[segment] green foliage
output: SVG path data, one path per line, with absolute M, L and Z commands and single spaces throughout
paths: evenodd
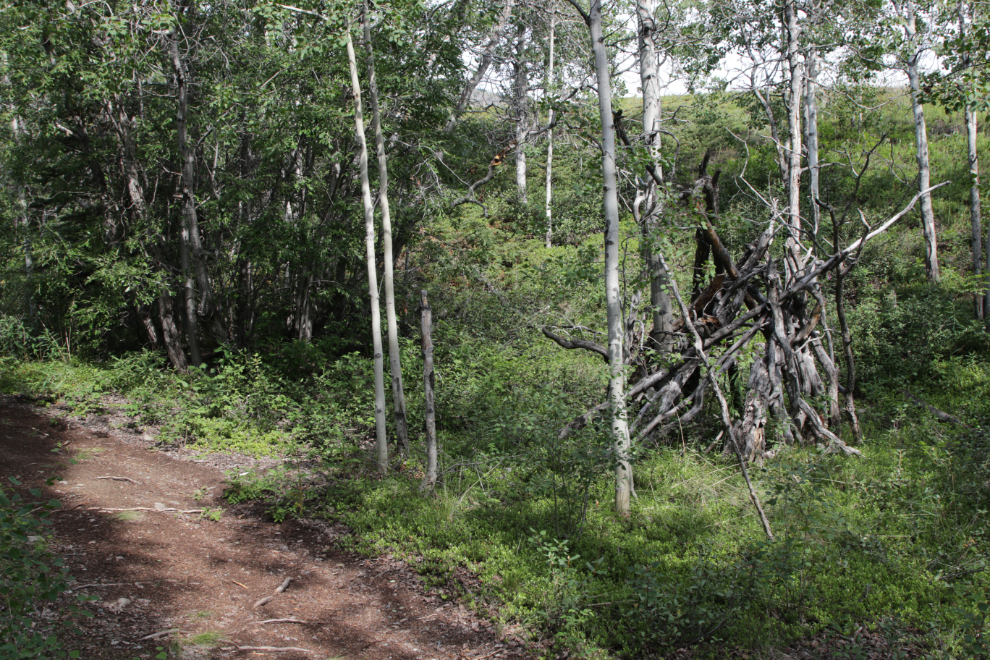
M 990 342 L 981 324 L 973 319 L 969 310 L 960 310 L 950 293 L 938 287 L 922 286 L 898 290 L 893 288 L 861 301 L 851 319 L 858 357 L 857 375 L 869 393 L 878 396 L 884 387 L 900 387 L 916 381 L 928 381 L 939 376 L 938 367 L 940 361 L 990 348 Z
M 0 655 L 6 658 L 24 658 L 79 657 L 77 652 L 65 653 L 51 622 L 58 609 L 55 603 L 61 593 L 68 588 L 68 573 L 61 559 L 48 550 L 46 545 L 50 536 L 47 518 L 49 512 L 61 505 L 53 500 L 47 503 L 24 500 L 19 493 L 0 490 L 0 640 Z M 39 489 L 31 489 L 30 494 L 34 499 L 42 494 Z M 20 484 L 12 478 L 15 487 Z M 72 606 L 71 611 L 81 611 Z

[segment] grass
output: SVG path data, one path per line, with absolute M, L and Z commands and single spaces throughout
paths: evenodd
M 557 524 L 550 500 L 508 495 L 520 486 L 509 477 L 492 475 L 482 494 L 490 503 L 482 503 L 463 492 L 441 490 L 435 499 L 423 499 L 412 480 L 395 477 L 381 481 L 349 482 L 324 496 L 343 522 L 354 528 L 353 548 L 370 553 L 393 552 L 404 556 L 434 584 L 446 583 L 452 566 L 464 566 L 478 576 L 479 583 L 462 587 L 462 598 L 483 611 L 494 605 L 502 622 L 523 621 L 535 635 L 564 635 L 568 643 L 588 651 L 613 649 L 635 654 L 683 645 L 695 638 L 699 657 L 715 657 L 728 644 L 759 650 L 832 629 L 849 632 L 864 624 L 874 626 L 894 615 L 907 628 L 939 631 L 928 643 L 951 652 L 961 619 L 945 605 L 986 589 L 983 549 L 972 541 L 986 525 L 985 512 L 954 499 L 960 494 L 934 475 L 963 467 L 950 465 L 947 448 L 937 449 L 919 440 L 911 424 L 898 431 L 874 434 L 862 460 L 823 456 L 806 449 L 794 450 L 765 465 L 756 478 L 778 540 L 765 544 L 740 477 L 732 464 L 696 454 L 665 450 L 638 465 L 639 498 L 629 519 L 616 518 L 610 509 L 610 484 L 603 479 L 594 483 L 586 530 L 578 539 L 549 534 Z M 714 635 L 704 635 L 706 628 L 719 628 Z M 311 513 L 324 505 L 311 503 Z
M 221 632 L 213 631 L 206 631 L 186 638 L 185 642 L 190 645 L 204 647 L 210 647 L 215 646 L 221 643 L 223 639 L 223 635 Z
M 894 385 L 861 411 L 867 436 L 863 459 L 823 456 L 812 448 L 793 448 L 751 471 L 778 541 L 766 544 L 736 466 L 719 455 L 699 453 L 715 434 L 703 425 L 688 429 L 684 444 L 644 450 L 636 465 L 638 498 L 628 519 L 611 513 L 612 485 L 606 476 L 591 478 L 586 489 L 573 486 L 585 467 L 606 475 L 593 452 L 604 441 L 599 429 L 590 428 L 570 444 L 553 444 L 561 412 L 526 383 L 546 381 L 546 368 L 525 369 L 541 360 L 524 352 L 507 362 L 474 350 L 474 364 L 486 360 L 481 381 L 448 368 L 445 383 L 457 392 L 473 391 L 474 403 L 444 401 L 445 411 L 472 408 L 481 421 L 475 426 L 468 420 L 441 426 L 441 488 L 429 499 L 418 492 L 421 448 L 417 441 L 402 470 L 385 479 L 375 478 L 365 455 L 344 437 L 313 449 L 328 480 L 323 488 L 312 488 L 293 470 L 231 477 L 228 498 L 263 500 L 276 520 L 295 515 L 326 516 L 356 530 L 348 549 L 371 554 L 389 553 L 406 558 L 433 587 L 453 585 L 463 601 L 505 626 L 521 626 L 534 639 L 588 656 L 657 654 L 691 645 L 698 657 L 719 657 L 720 650 L 732 646 L 763 655 L 807 636 L 850 634 L 862 625 L 889 636 L 906 635 L 941 657 L 973 657 L 965 637 L 983 629 L 979 608 L 987 591 L 985 537 L 990 457 L 987 438 L 936 423 L 903 399 Z M 914 394 L 975 424 L 990 411 L 990 366 L 972 355 L 927 358 L 923 381 L 911 384 Z M 926 342 L 928 329 L 894 325 L 898 341 Z M 511 398 L 499 399 L 498 382 L 515 378 Z M 876 337 L 877 353 L 896 361 L 882 335 Z M 35 364 L 30 370 L 68 370 L 72 366 Z M 459 567 L 475 577 L 460 581 Z M 899 310 L 914 304 L 902 296 Z M 586 500 L 586 521 L 578 514 Z
M 125 511 L 114 514 L 117 519 L 123 522 L 133 522 L 137 521 L 142 520 L 144 516 L 141 512 L 133 511 Z
M 104 449 L 100 447 L 95 447 L 91 448 L 85 448 L 80 450 L 73 455 L 73 460 L 80 462 L 91 460 L 104 451 Z

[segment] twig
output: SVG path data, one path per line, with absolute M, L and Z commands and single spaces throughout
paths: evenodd
M 728 410 L 727 403 L 717 382 L 717 378 L 711 377 L 710 382 L 719 401 L 724 428 L 735 451 L 741 471 L 747 485 L 751 499 L 757 511 L 765 533 L 770 541 L 774 539 L 769 523 L 750 479 L 743 454 L 737 442 Z M 711 376 L 712 366 L 703 348 L 704 344 L 694 324 L 684 303 L 675 280 L 671 278 L 670 283 L 672 291 L 681 310 L 684 322 L 693 336 L 697 355 L 701 358 Z M 662 252 L 657 251 L 656 255 L 662 267 L 670 273 Z
M 271 619 L 257 622 L 253 625 L 261 625 L 273 623 L 291 623 L 308 625 L 308 622 L 292 618 L 285 618 L 281 619 Z
M 918 406 L 925 409 L 941 421 L 957 424 L 967 429 L 973 430 L 973 428 L 957 417 L 930 405 L 914 395 L 906 389 L 902 391 L 905 396 Z
M 245 585 L 235 580 L 231 580 L 233 583 L 247 590 L 249 590 L 249 588 Z
M 205 511 L 204 509 L 182 510 L 175 508 L 167 508 L 161 509 L 146 507 L 122 508 L 91 507 L 87 510 L 95 511 L 112 512 L 141 511 L 176 512 L 187 514 L 200 513 L 201 514 Z
M 144 641 L 148 640 L 157 639 L 176 633 L 180 632 L 180 629 L 170 629 L 150 634 L 138 639 L 137 641 Z
M 468 655 L 461 654 L 461 658 L 466 658 L 469 660 L 483 660 L 492 656 L 496 654 L 503 649 L 497 649 L 485 655 L 474 658 L 468 658 Z
M 119 586 L 123 586 L 131 583 L 91 583 L 87 584 L 78 586 L 69 585 L 71 590 L 78 590 L 86 588 L 95 587 L 104 587 Z
M 276 588 L 273 595 L 265 597 L 257 601 L 253 606 L 253 608 L 258 608 L 272 601 L 276 595 L 278 595 L 284 592 L 292 581 L 294 578 L 288 577 L 282 582 L 280 586 Z
M 125 481 L 140 485 L 139 483 L 133 479 L 127 477 L 117 476 L 102 476 L 96 478 L 99 480 L 106 480 L 108 479 L 118 481 Z
M 312 650 L 296 647 L 283 647 L 261 646 L 239 646 L 235 645 L 234 648 L 240 651 L 256 651 L 279 652 L 298 652 L 314 654 L 316 653 Z

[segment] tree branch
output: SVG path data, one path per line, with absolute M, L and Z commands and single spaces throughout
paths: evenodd
M 599 354 L 608 363 L 608 352 L 606 348 L 593 342 L 579 339 L 568 340 L 554 333 L 544 326 L 539 329 L 546 337 L 552 340 L 565 349 L 584 349 Z

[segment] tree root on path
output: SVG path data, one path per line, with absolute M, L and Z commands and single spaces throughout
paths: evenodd
M 312 654 L 316 654 L 316 652 L 311 650 L 297 647 L 283 647 L 261 646 L 239 646 L 235 645 L 231 648 L 222 649 L 228 651 L 232 650 L 245 651 L 281 652 L 299 652 Z

